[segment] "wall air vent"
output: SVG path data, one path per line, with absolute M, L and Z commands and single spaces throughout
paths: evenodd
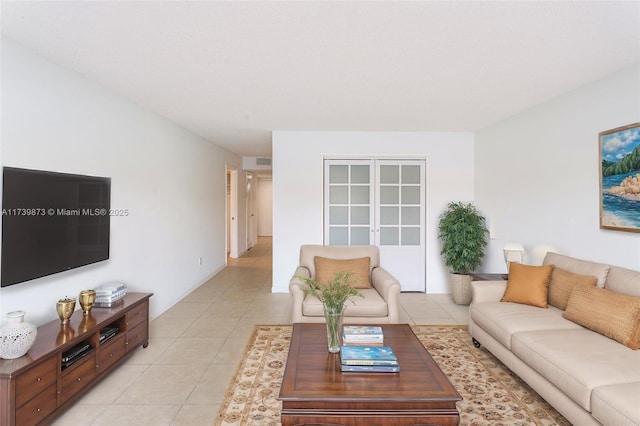
M 253 171 L 268 171 L 272 170 L 272 157 L 243 157 L 243 169 Z
M 272 159 L 268 157 L 257 157 L 256 160 L 256 165 L 261 166 L 271 166 L 272 164 Z

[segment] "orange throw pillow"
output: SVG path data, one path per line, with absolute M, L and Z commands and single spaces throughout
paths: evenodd
M 334 259 L 315 256 L 314 261 L 316 272 L 316 281 L 321 284 L 325 285 L 330 281 L 334 280 L 336 273 L 340 272 L 347 273 L 351 273 L 351 285 L 357 289 L 364 289 L 371 288 L 370 277 L 369 279 L 370 269 L 370 257 L 366 257 L 354 259 Z
M 583 285 L 596 287 L 597 278 L 595 276 L 585 275 L 579 275 L 558 267 L 554 267 L 551 277 L 548 292 L 548 303 L 562 310 L 566 309 L 569 298 L 574 287 Z
M 501 300 L 503 302 L 510 302 L 530 305 L 544 308 L 548 307 L 547 297 L 549 284 L 551 275 L 553 269 L 553 265 L 541 266 L 532 266 L 511 262 L 509 265 L 509 273 L 507 285 L 505 292 Z
M 619 342 L 635 350 L 640 347 L 640 297 L 629 296 L 604 289 L 588 286 L 578 286 L 573 289 L 563 316 L 567 319 Z

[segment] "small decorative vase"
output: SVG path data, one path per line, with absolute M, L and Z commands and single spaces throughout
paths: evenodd
M 79 302 L 83 312 L 83 315 L 89 315 L 92 308 L 94 304 L 96 297 L 96 290 L 82 290 L 79 295 Z
M 76 300 L 74 299 L 65 297 L 65 299 L 60 299 L 57 303 L 56 309 L 61 321 L 61 324 L 64 325 L 68 324 L 71 317 L 73 313 L 75 308 Z
M 344 306 L 336 307 L 332 307 L 324 306 L 324 313 L 327 329 L 328 351 L 331 353 L 336 353 L 340 352 L 342 344 L 342 327 Z
M 37 334 L 37 327 L 33 324 L 24 321 L 25 311 L 13 311 L 6 314 L 8 321 L 6 325 L 0 330 L 0 358 L 9 359 L 14 359 L 25 355 L 35 342 Z

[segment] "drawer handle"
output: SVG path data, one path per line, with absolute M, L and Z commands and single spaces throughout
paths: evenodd
M 40 382 L 42 379 L 39 377 L 37 377 L 36 382 Z
M 110 357 L 114 357 L 114 353 L 110 353 L 109 357 L 110 355 Z
M 77 380 L 78 382 L 81 381 L 81 377 L 78 377 Z
M 143 315 L 142 314 L 142 312 L 140 311 L 138 311 L 137 316 Z
M 36 410 L 38 413 L 42 411 L 41 410 L 40 408 L 36 408 L 38 409 Z

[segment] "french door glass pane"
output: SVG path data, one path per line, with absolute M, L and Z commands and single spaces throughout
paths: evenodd
M 370 188 L 367 184 L 362 186 L 351 186 L 351 204 L 370 204 Z
M 348 165 L 331 165 L 329 175 L 330 173 L 329 180 L 330 184 L 344 184 L 348 183 Z
M 351 225 L 368 225 L 370 216 L 370 210 L 368 206 L 352 206 L 351 209 Z
M 380 225 L 399 225 L 399 209 L 396 205 L 392 207 L 380 207 Z
M 402 225 L 411 225 L 420 226 L 420 216 L 419 218 L 420 208 L 418 207 L 402 207 Z
M 329 208 L 330 212 L 330 225 L 348 225 L 348 207 L 344 207 L 340 206 L 339 207 L 333 206 Z
M 414 165 L 403 165 L 402 168 L 402 184 L 415 184 L 420 185 L 420 166 Z
M 349 245 L 348 238 L 348 227 L 330 227 L 329 232 L 330 245 Z
M 420 205 L 420 187 L 416 186 L 402 186 L 402 204 L 409 204 Z
M 329 192 L 330 190 L 329 202 L 332 204 L 348 204 L 348 186 L 331 186 Z
M 400 184 L 399 177 L 399 166 L 395 165 L 381 165 L 380 168 L 380 184 Z
M 380 189 L 380 204 L 399 204 L 399 186 L 381 186 Z
M 370 227 L 351 227 L 351 245 L 370 245 Z
M 351 184 L 369 184 L 369 179 L 370 174 L 368 165 L 351 165 Z

